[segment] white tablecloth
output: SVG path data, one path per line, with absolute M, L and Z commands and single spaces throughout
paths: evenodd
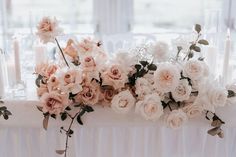
M 223 128 L 225 132 L 225 138 L 221 139 L 217 137 L 213 137 L 207 134 L 207 131 L 210 127 L 210 122 L 203 118 L 199 119 L 194 119 L 185 124 L 183 128 L 176 130 L 168 128 L 160 122 L 151 122 L 145 120 L 133 113 L 126 115 L 122 115 L 115 113 L 109 108 L 104 109 L 102 106 L 95 106 L 95 111 L 84 116 L 83 119 L 84 125 L 80 126 L 75 123 L 74 128 L 75 133 L 70 140 L 69 157 L 236 157 L 236 107 L 231 106 L 224 108 L 217 112 L 226 123 Z M 35 100 L 9 100 L 4 103 L 13 114 L 7 122 L 1 118 L 0 123 L 0 157 L 60 157 L 55 152 L 56 149 L 64 149 L 65 134 L 59 134 L 59 129 L 62 125 L 66 126 L 66 123 L 62 124 L 60 120 L 56 120 L 50 119 L 48 132 L 42 128 L 42 121 L 43 117 L 42 113 L 37 110 L 36 106 L 39 102 Z

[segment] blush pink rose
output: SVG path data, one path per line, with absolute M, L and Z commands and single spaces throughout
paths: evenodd
M 78 99 L 79 97 L 84 104 L 92 105 L 96 104 L 99 100 L 99 91 L 97 87 L 93 85 L 85 85 L 84 87 L 83 85 L 83 89 L 80 93 L 77 98 L 78 101 L 80 99 Z
M 103 72 L 101 76 L 103 80 L 103 85 L 108 85 L 113 86 L 115 90 L 118 89 L 120 89 L 124 87 L 126 82 L 128 81 L 128 77 L 126 72 L 125 72 L 121 66 L 117 65 L 113 65 L 104 72 Z
M 49 114 L 54 114 L 58 115 L 62 112 L 63 112 L 65 108 L 69 105 L 68 96 L 67 94 L 60 94 L 56 92 L 51 92 L 49 93 L 44 93 L 40 100 L 42 104 L 43 108 L 43 111 L 44 113 L 49 112 Z
M 86 56 L 88 57 L 84 57 L 82 61 L 83 71 L 86 72 L 91 72 L 95 70 L 96 68 L 96 64 L 94 58 L 91 56 Z

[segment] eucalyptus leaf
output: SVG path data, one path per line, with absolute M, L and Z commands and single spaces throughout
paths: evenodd
M 67 119 L 67 113 L 63 112 L 62 114 L 61 112 L 61 120 L 63 121 Z
M 46 131 L 48 127 L 49 118 L 49 115 L 48 115 L 44 117 L 43 122 L 43 127 Z
M 198 33 L 202 32 L 201 31 L 201 25 L 197 24 L 195 26 L 195 31 Z
M 147 66 L 148 70 L 155 71 L 157 68 L 158 67 L 154 64 L 150 64 Z
M 203 39 L 202 39 L 197 42 L 200 44 L 205 45 L 209 45 L 209 42 L 207 40 Z
M 65 152 L 65 150 L 56 150 L 56 153 L 60 155 L 64 154 Z
M 81 116 L 78 115 L 77 118 L 77 122 L 81 125 L 83 125 L 83 123 L 81 119 Z
M 193 50 L 197 52 L 201 52 L 201 48 L 195 45 L 193 48 Z
M 149 63 L 146 61 L 140 61 L 140 64 L 144 66 L 144 67 L 148 65 Z
M 232 90 L 228 90 L 228 97 L 227 95 L 228 98 L 235 97 L 236 95 L 236 93 Z
M 209 130 L 208 129 L 208 134 L 212 135 L 213 136 L 214 136 L 218 134 L 222 131 L 220 128 L 221 127 L 217 127 L 213 128 Z

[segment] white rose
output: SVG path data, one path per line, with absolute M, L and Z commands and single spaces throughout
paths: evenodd
M 183 110 L 187 115 L 189 118 L 193 118 L 198 116 L 202 114 L 203 110 L 203 107 L 201 105 L 195 104 L 191 104 L 186 106 L 183 108 Z
M 185 75 L 191 79 L 192 80 L 197 80 L 203 77 L 205 72 L 205 66 L 204 66 L 202 61 L 196 60 L 190 60 L 186 62 L 184 66 L 184 75 Z
M 219 106 L 223 107 L 225 105 L 227 100 L 227 96 L 228 94 L 226 89 L 221 87 L 212 87 L 214 88 L 210 88 L 207 93 L 208 98 L 211 104 L 217 107 Z
M 142 101 L 137 102 L 136 105 L 135 112 L 140 114 L 147 120 L 155 120 L 159 119 L 162 114 L 163 116 L 163 109 L 162 104 L 160 100 L 160 98 L 155 92 L 154 94 L 150 94 L 145 96 L 144 100 Z
M 171 111 L 171 113 L 167 116 L 166 121 L 167 125 L 172 128 L 175 129 L 179 128 L 184 123 L 187 121 L 187 117 L 186 113 L 182 112 L 184 111 L 180 109 L 176 110 Z
M 175 101 L 179 102 L 180 101 L 188 100 L 191 93 L 191 89 L 192 90 L 187 79 L 182 79 L 181 81 L 180 79 L 178 86 L 171 92 L 173 97 L 175 100 Z
M 236 96 L 232 97 L 227 98 L 227 103 L 225 104 L 230 105 L 235 105 L 236 103 Z M 230 90 L 234 92 L 235 94 L 236 92 L 236 84 L 229 84 L 231 85 L 227 85 L 226 88 L 228 90 Z
M 170 63 L 162 63 L 164 64 L 160 64 L 157 69 L 154 73 L 154 86 L 161 92 L 169 92 L 175 89 L 178 85 L 180 77 L 180 73 L 177 67 Z
M 56 19 L 57 18 L 44 17 L 39 23 L 37 27 L 37 33 L 36 33 L 39 37 L 42 42 L 45 43 L 49 42 L 53 42 L 55 41 L 55 37 L 61 34 L 62 34 L 62 29 L 59 27 L 58 22 Z
M 155 44 L 150 46 L 150 49 L 151 53 L 155 60 L 159 61 L 162 62 L 160 61 L 164 61 L 166 60 L 168 56 L 169 48 L 168 44 L 162 41 L 156 43 Z
M 135 103 L 135 99 L 132 94 L 131 94 L 129 90 L 124 90 L 126 91 L 123 91 L 114 96 L 111 102 L 111 107 L 114 111 L 118 113 L 122 113 L 125 114 L 129 112 L 134 105 Z
M 136 80 L 135 87 L 135 92 L 138 96 L 139 99 L 143 99 L 145 95 L 149 94 L 153 91 L 151 90 L 152 88 L 149 82 L 144 78 L 139 78 Z

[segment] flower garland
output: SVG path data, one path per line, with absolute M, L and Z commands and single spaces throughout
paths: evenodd
M 55 151 L 59 154 L 63 154 L 66 157 L 68 148 L 68 140 L 73 134 L 72 126 L 75 120 L 83 126 L 82 117 L 85 114 L 93 111 L 92 105 L 102 105 L 111 107 L 116 113 L 127 114 L 134 109 L 136 113 L 145 119 L 153 121 L 160 120 L 164 120 L 169 127 L 176 129 L 180 127 L 189 119 L 199 116 L 204 116 L 211 121 L 212 128 L 207 132 L 212 135 L 217 135 L 222 138 L 224 134 L 220 126 L 225 123 L 215 114 L 215 108 L 224 106 L 235 102 L 236 85 L 230 85 L 223 88 L 217 80 L 213 81 L 206 63 L 201 55 L 201 47 L 208 45 L 207 40 L 201 38 L 201 26 L 197 24 L 190 41 L 185 41 L 186 37 L 180 37 L 172 42 L 174 48 L 171 50 L 166 42 L 149 43 L 131 50 L 127 52 L 122 50 L 111 56 L 107 55 L 103 48 L 101 43 L 86 37 L 80 41 L 69 39 L 65 47 L 61 48 L 55 36 L 60 35 L 61 31 L 55 18 L 46 17 L 39 23 L 37 35 L 43 43 L 51 42 L 55 42 L 59 48 L 61 53 L 56 63 L 52 62 L 43 63 L 36 66 L 35 71 L 37 75 L 36 83 L 37 87 L 37 92 L 40 97 L 41 105 L 37 107 L 44 114 L 43 127 L 47 129 L 49 118 L 55 118 L 60 117 L 62 121 L 70 119 L 69 128 L 61 127 L 61 132 L 66 133 L 66 140 L 65 149 Z M 172 54 L 170 52 L 178 52 Z

